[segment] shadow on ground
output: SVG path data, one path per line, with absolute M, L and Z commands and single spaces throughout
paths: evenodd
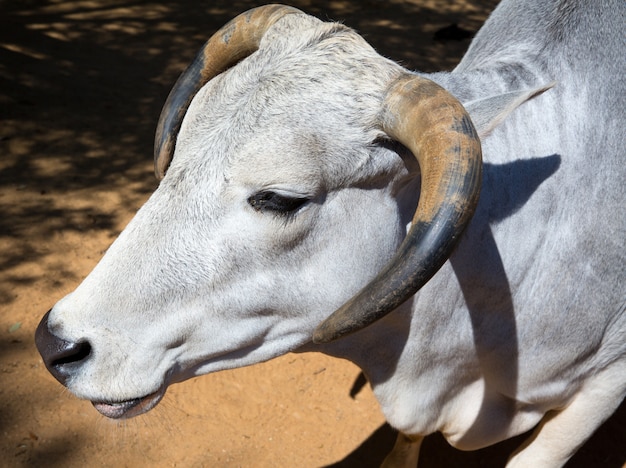
M 505 465 L 508 458 L 531 434 L 530 432 L 486 448 L 471 452 L 465 452 L 455 449 L 447 443 L 441 434 L 433 434 L 424 440 L 420 453 L 419 468 L 466 467 L 501 467 Z M 622 468 L 626 459 L 626 447 L 623 443 L 624 434 L 626 434 L 626 403 L 622 403 L 618 410 L 592 437 L 575 455 L 564 468 Z M 396 432 L 386 423 L 380 427 L 356 449 L 341 461 L 327 466 L 327 468 L 361 468 L 378 467 L 395 444 Z M 607 450 L 607 447 L 614 447 L 618 450 Z

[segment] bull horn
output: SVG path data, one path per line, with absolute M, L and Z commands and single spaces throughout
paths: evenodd
M 407 147 L 417 159 L 421 170 L 421 189 L 420 198 L 409 232 L 392 259 L 370 283 L 317 327 L 312 340 L 317 343 L 329 342 L 361 329 L 386 315 L 416 293 L 440 269 L 452 252 L 465 227 L 469 224 L 478 202 L 482 173 L 482 158 L 480 140 L 468 114 L 458 100 L 434 82 L 414 75 L 404 75 L 390 85 L 385 97 L 380 118 L 380 126 L 387 135 Z
M 283 5 L 273 4 L 251 9 L 237 16 L 215 33 L 204 45 L 188 68 L 182 73 L 170 93 L 162 110 L 157 127 L 154 146 L 155 172 L 157 179 L 162 180 L 173 156 L 176 139 L 186 112 L 193 98 L 200 88 L 213 78 L 257 50 L 264 35 L 269 28 L 285 15 L 302 12 L 297 9 Z

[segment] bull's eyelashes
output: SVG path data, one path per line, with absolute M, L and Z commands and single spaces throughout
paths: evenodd
M 258 211 L 266 211 L 278 214 L 288 215 L 293 214 L 306 203 L 309 201 L 309 198 L 301 196 L 287 195 L 271 191 L 261 191 L 249 197 L 247 201 L 251 207 Z

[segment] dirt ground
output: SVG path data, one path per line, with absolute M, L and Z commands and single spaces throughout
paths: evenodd
M 359 467 L 377 466 L 393 443 L 394 433 L 385 423 L 368 385 L 354 365 L 317 354 L 291 354 L 264 364 L 202 377 L 172 387 L 159 407 L 147 415 L 119 424 L 100 416 L 90 405 L 71 396 L 46 371 L 34 347 L 33 334 L 39 319 L 55 302 L 78 285 L 156 186 L 151 162 L 153 134 L 162 103 L 179 73 L 210 34 L 233 16 L 259 3 L 241 0 L 156 2 L 147 0 L 0 0 L 0 467 L 150 466 Z M 433 40 L 435 32 L 454 23 L 470 33 L 477 31 L 496 0 L 333 1 L 329 0 L 295 0 L 290 3 L 323 19 L 336 19 L 356 28 L 383 54 L 412 68 L 427 71 L 451 69 L 469 44 L 469 39 Z M 626 460 L 626 412 L 623 406 L 567 466 L 574 467 L 620 467 Z M 427 438 L 422 455 L 423 467 L 501 467 L 509 452 L 521 442 L 520 438 L 481 451 L 464 453 L 450 448 L 439 435 Z

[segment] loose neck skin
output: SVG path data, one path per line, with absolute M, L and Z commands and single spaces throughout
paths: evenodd
M 382 319 L 364 329 L 333 342 L 318 345 L 310 343 L 295 351 L 298 352 L 320 352 L 335 357 L 349 360 L 361 368 L 374 388 L 379 383 L 386 382 L 393 376 L 410 336 L 412 316 L 412 299 L 404 304 Z

